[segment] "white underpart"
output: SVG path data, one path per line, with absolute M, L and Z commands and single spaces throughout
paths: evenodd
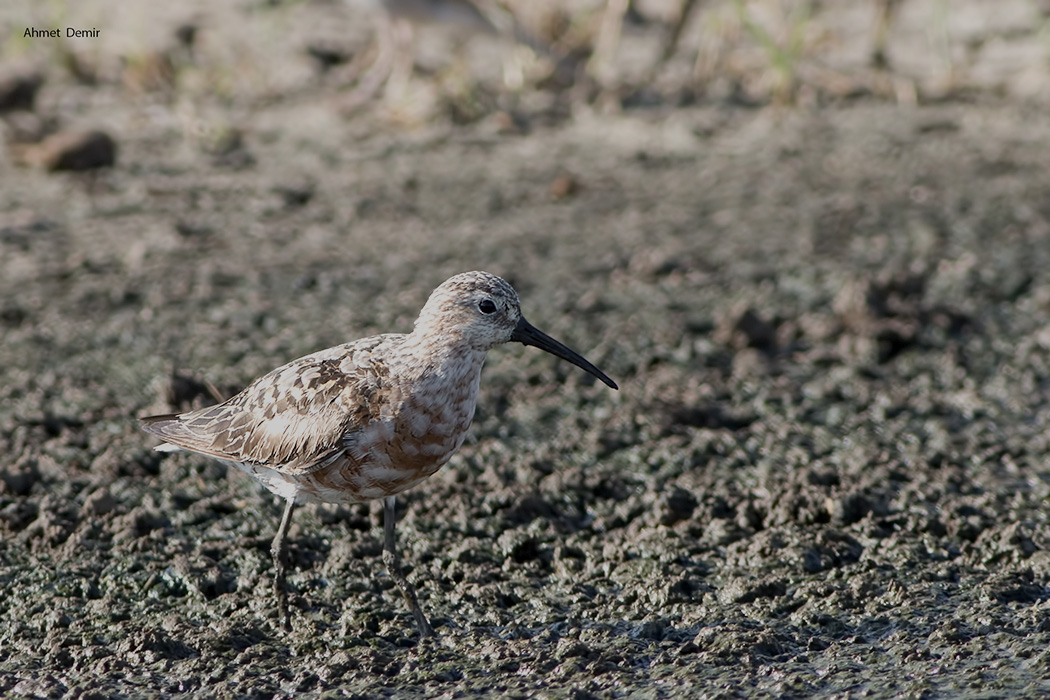
M 237 462 L 231 462 L 223 460 L 226 464 L 231 464 L 240 470 L 252 476 L 262 483 L 268 490 L 286 501 L 294 500 L 298 503 L 303 503 L 299 486 L 286 475 L 274 469 L 258 465 L 249 465 Z

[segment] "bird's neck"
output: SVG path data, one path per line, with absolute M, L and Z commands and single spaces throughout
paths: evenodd
M 454 331 L 445 331 L 440 333 L 412 333 L 407 336 L 402 348 L 404 361 L 419 368 L 421 377 L 428 377 L 453 384 L 472 383 L 477 381 L 484 363 L 486 352 L 473 347 Z

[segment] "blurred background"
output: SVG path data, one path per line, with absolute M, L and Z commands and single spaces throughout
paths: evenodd
M 47 2 L 8 2 L 0 10 L 0 59 L 4 70 L 0 109 L 35 111 L 44 119 L 59 117 L 61 102 L 80 101 L 77 117 L 90 120 L 93 109 L 108 110 L 112 101 L 127 101 L 184 132 L 187 140 L 232 138 L 227 132 L 245 127 L 237 113 L 291 102 L 301 107 L 318 102 L 346 117 L 361 112 L 380 115 L 384 128 L 411 128 L 433 123 L 491 121 L 496 127 L 519 130 L 539 121 L 568 118 L 585 110 L 667 110 L 691 104 L 773 105 L 807 107 L 868 98 L 909 105 L 968 99 L 978 92 L 998 97 L 1042 100 L 1050 93 L 1046 68 L 1050 9 L 1042 0 L 957 0 L 852 0 L 844 3 L 809 0 L 476 0 L 269 0 L 120 5 L 99 0 Z M 59 39 L 25 38 L 26 27 L 62 27 Z M 49 129 L 19 122 L 17 138 L 31 140 Z M 97 37 L 66 38 L 65 28 L 99 29 Z M 114 120 L 111 110 L 95 118 Z

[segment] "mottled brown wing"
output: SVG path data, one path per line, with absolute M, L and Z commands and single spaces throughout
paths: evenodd
M 270 467 L 291 474 L 307 473 L 323 467 L 341 456 L 357 432 L 379 416 L 386 394 L 387 367 L 383 360 L 385 346 L 397 344 L 403 336 L 385 335 L 332 348 L 295 360 L 261 377 L 244 390 L 222 404 L 182 414 L 142 418 L 143 429 L 178 447 L 220 459 Z

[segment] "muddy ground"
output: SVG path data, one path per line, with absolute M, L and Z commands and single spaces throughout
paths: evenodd
M 905 107 L 879 95 L 758 105 L 730 91 L 658 93 L 618 110 L 572 105 L 538 91 L 506 112 L 495 97 L 469 124 L 449 113 L 412 126 L 374 105 L 347 117 L 334 104 L 345 90 L 313 75 L 304 58 L 296 90 L 215 94 L 181 83 L 182 94 L 128 85 L 97 48 L 100 79 L 92 85 L 49 63 L 35 111 L 47 118 L 108 129 L 119 145 L 117 166 L 93 173 L 63 174 L 16 166 L 8 149 L 0 176 L 0 694 L 11 697 L 470 697 L 1043 697 L 1050 692 L 1050 403 L 1050 122 L 1040 101 L 980 83 Z M 225 395 L 294 356 L 376 332 L 406 331 L 430 291 L 448 276 L 469 269 L 487 269 L 512 281 L 531 322 L 579 350 L 621 383 L 617 393 L 538 350 L 510 345 L 491 352 L 471 438 L 444 470 L 401 499 L 400 538 L 405 564 L 440 635 L 419 643 L 409 614 L 382 567 L 377 505 L 303 507 L 291 528 L 293 632 L 278 632 L 268 550 L 281 507 L 246 477 L 198 456 L 157 454 L 135 417 L 210 403 L 206 382 Z M 330 4 L 300 3 L 282 12 L 322 26 Z M 272 9 L 244 4 L 245 26 Z M 164 37 L 176 23 L 158 20 L 149 28 Z M 661 35 L 643 26 L 630 40 Z

